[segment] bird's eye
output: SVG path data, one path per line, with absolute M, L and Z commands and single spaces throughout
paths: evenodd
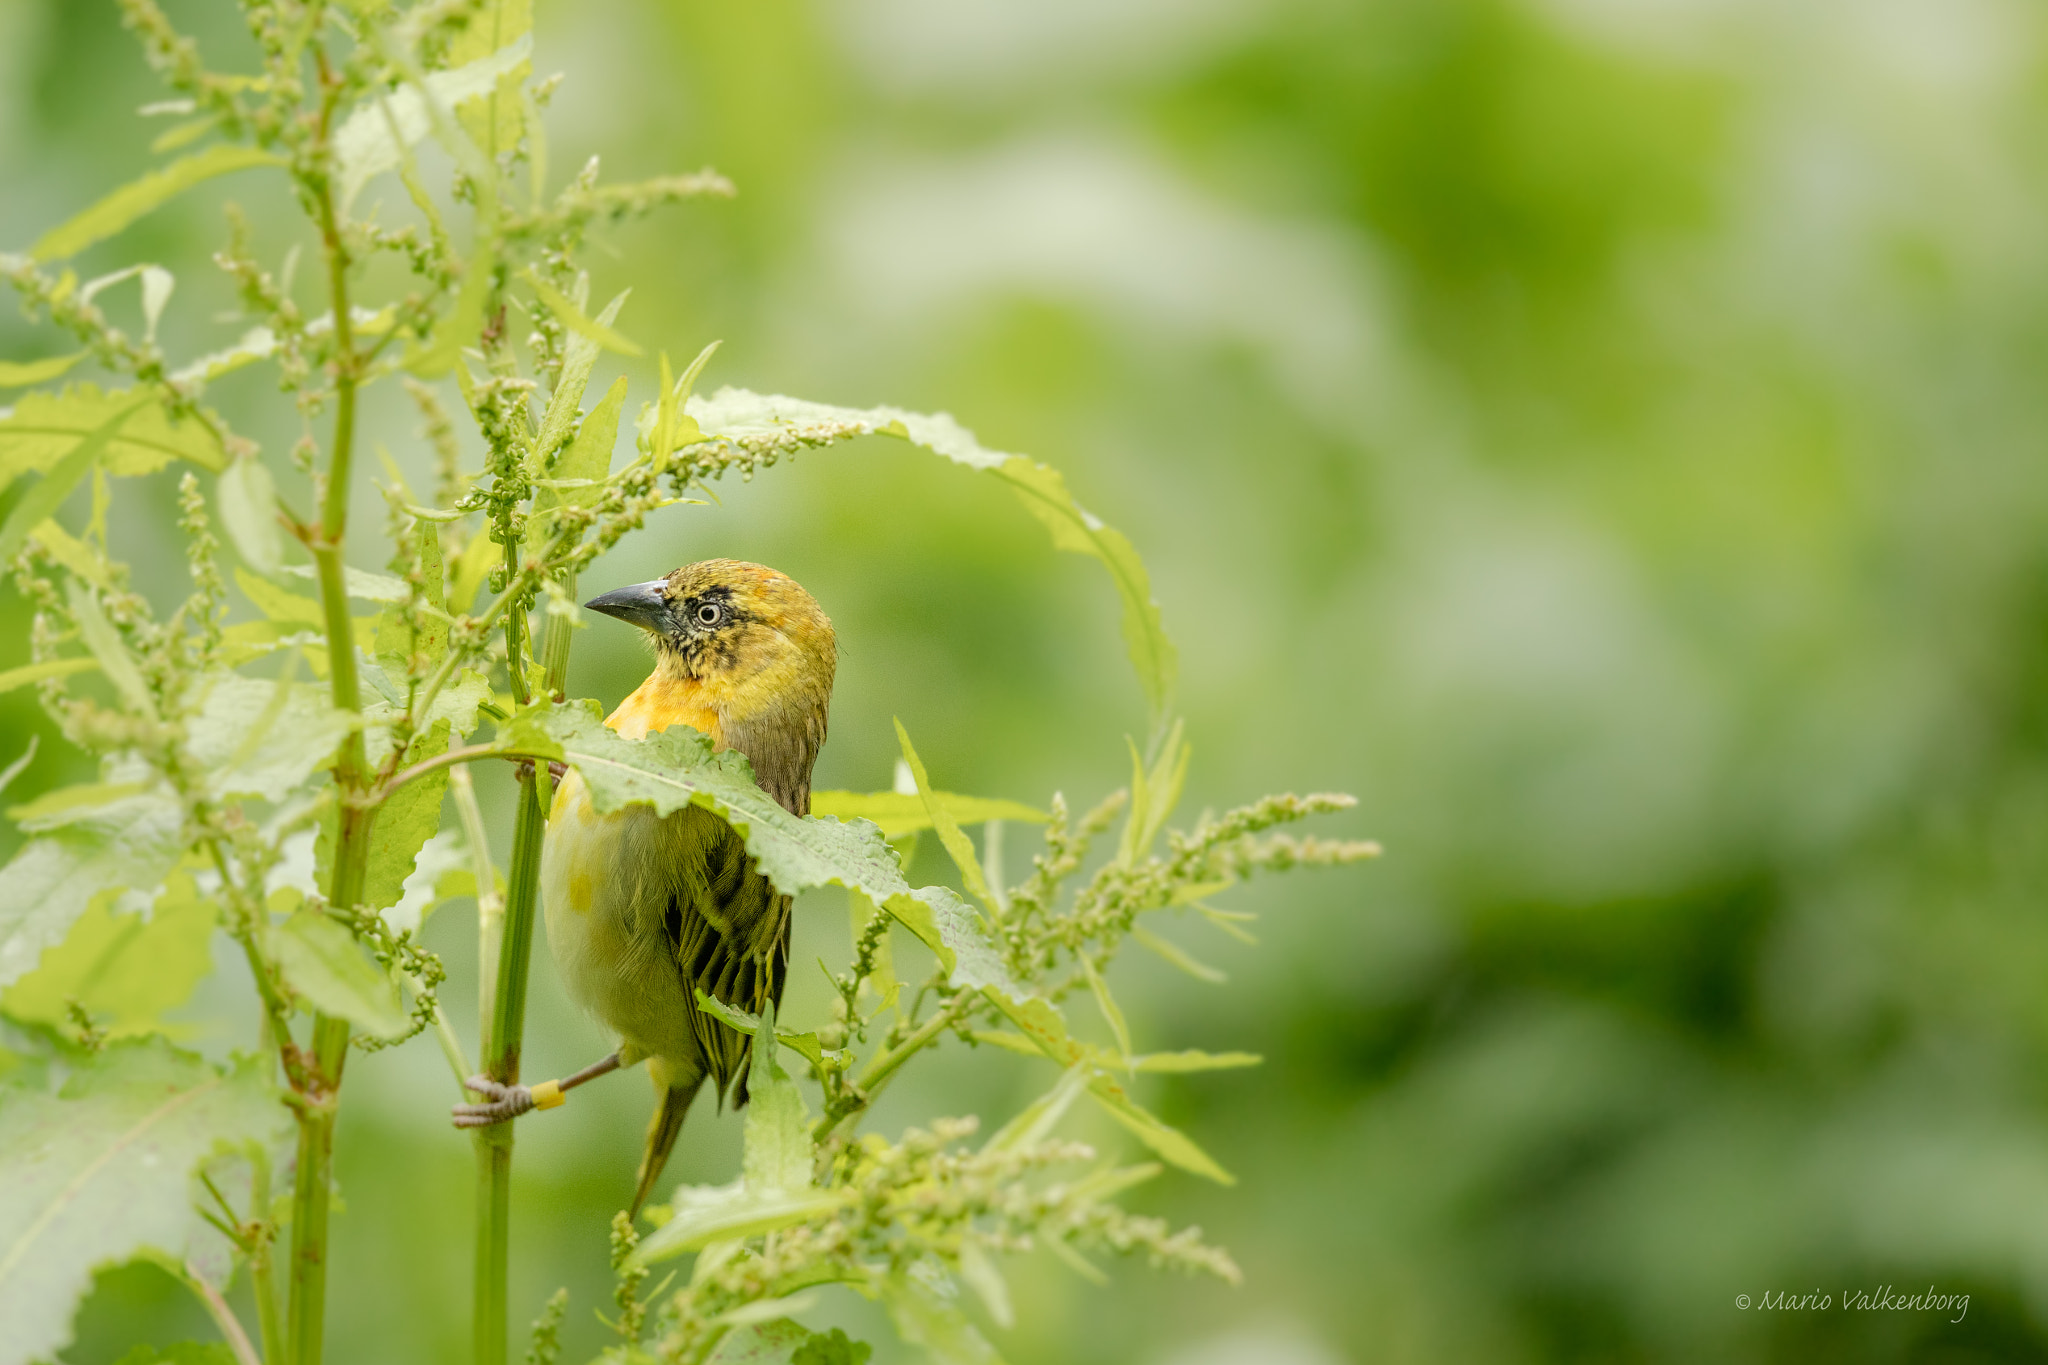
M 697 619 L 704 626 L 716 626 L 724 616 L 723 608 L 715 602 L 705 602 L 698 606 L 695 613 Z

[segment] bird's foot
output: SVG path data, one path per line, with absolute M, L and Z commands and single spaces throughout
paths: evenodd
M 565 778 L 567 771 L 566 762 L 550 760 L 547 765 L 552 783 L 558 784 Z M 532 772 L 535 766 L 534 760 L 519 760 L 515 769 L 522 775 Z
M 534 1109 L 536 1105 L 531 1088 L 524 1085 L 505 1085 L 481 1074 L 469 1078 L 465 1083 L 469 1090 L 484 1097 L 487 1102 L 454 1105 L 452 1109 L 454 1126 L 464 1128 L 486 1127 L 516 1118 Z

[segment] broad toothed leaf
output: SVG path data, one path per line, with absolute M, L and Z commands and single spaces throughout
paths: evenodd
M 99 1267 L 150 1254 L 183 1263 L 193 1234 L 192 1181 L 197 1164 L 217 1151 L 275 1145 L 290 1119 L 269 1085 L 267 1064 L 248 1058 L 223 1072 L 154 1038 L 113 1044 L 82 1061 L 56 1095 L 14 1087 L 0 1092 L 0 1215 L 0 1365 L 51 1358 L 71 1340 L 71 1317 Z

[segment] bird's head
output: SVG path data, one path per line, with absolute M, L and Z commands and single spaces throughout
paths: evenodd
M 723 693 L 767 696 L 785 692 L 829 692 L 836 663 L 835 637 L 831 623 L 808 592 L 787 576 L 761 565 L 717 558 L 681 567 L 663 578 L 623 587 L 590 600 L 585 606 L 639 626 L 651 635 L 662 669 Z

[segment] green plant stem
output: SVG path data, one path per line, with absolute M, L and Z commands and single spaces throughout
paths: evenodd
M 330 179 L 319 171 L 312 177 L 335 326 L 335 419 L 320 522 L 310 542 L 321 594 L 333 705 L 346 713 L 362 710 L 344 571 L 344 556 L 359 370 L 353 337 L 347 272 L 351 263 L 340 231 Z M 297 1169 L 293 1205 L 287 1360 L 293 1365 L 319 1365 L 322 1356 L 331 1168 L 338 1093 L 349 1040 L 348 1021 L 315 1013 L 308 1076 L 300 1095 Z M 360 901 L 375 810 L 360 803 L 368 768 L 364 738 L 358 728 L 343 742 L 334 773 L 340 797 L 329 905 L 348 910 Z M 321 106 L 320 138 L 324 142 L 341 85 L 329 76 L 322 58 L 322 78 L 328 89 Z
M 284 1324 L 280 1318 L 273 1266 L 273 1227 L 269 1221 L 271 1202 L 271 1176 L 268 1158 L 260 1148 L 250 1155 L 252 1171 L 250 1219 L 257 1227 L 249 1245 L 248 1260 L 252 1293 L 255 1299 L 264 1361 L 269 1365 L 278 1365 L 286 1359 L 287 1351 Z
M 486 961 L 495 956 L 495 983 L 480 1058 L 485 1074 L 505 1085 L 518 1083 L 527 983 L 532 952 L 541 854 L 545 831 L 548 779 L 544 762 L 522 768 L 518 784 L 518 804 L 505 902 L 498 943 L 486 943 Z M 474 1332 L 476 1365 L 503 1365 L 507 1357 L 507 1283 L 509 1264 L 509 1191 L 514 1125 L 503 1123 L 477 1131 L 478 1183 Z M 570 635 L 569 624 L 551 617 L 544 646 L 544 684 L 551 696 L 560 694 L 566 680 Z M 524 637 L 524 613 L 516 611 L 507 617 L 508 660 L 517 677 L 523 660 L 517 646 Z M 516 560 L 516 546 L 508 546 L 508 563 Z
M 541 849 L 546 820 L 532 768 L 521 772 L 505 913 L 500 921 L 502 936 L 496 952 L 497 966 L 491 1013 L 481 1059 L 484 1073 L 502 1084 L 517 1084 L 519 1076 L 527 979 L 531 957 Z M 478 1130 L 476 1142 L 479 1163 L 474 1324 L 476 1365 L 502 1365 L 507 1357 L 507 1280 L 509 1264 L 509 1191 L 514 1125 L 502 1123 Z

